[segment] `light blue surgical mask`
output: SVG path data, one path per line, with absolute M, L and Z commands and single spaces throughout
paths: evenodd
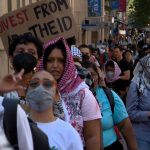
M 49 108 L 50 106 L 53 107 L 53 99 L 55 92 L 52 90 L 48 90 L 46 89 L 41 85 L 35 88 L 29 88 L 26 95 L 26 99 L 29 103 L 31 107 L 32 108 L 37 111 L 40 112 L 42 112 Z
M 110 79 L 112 79 L 114 76 L 114 72 L 113 71 L 110 71 L 106 72 L 106 77 Z

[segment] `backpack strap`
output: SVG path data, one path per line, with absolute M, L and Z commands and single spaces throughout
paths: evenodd
M 4 108 L 3 124 L 4 131 L 6 136 L 10 143 L 13 147 L 15 150 L 19 150 L 18 144 L 17 129 L 17 106 L 19 101 L 17 99 L 13 99 L 5 98 L 4 99 L 2 104 Z
M 112 113 L 114 113 L 114 105 L 115 105 L 114 101 L 114 97 L 112 91 L 110 89 L 103 86 L 104 87 L 102 87 L 109 101 L 111 108 Z
M 37 123 L 35 123 L 32 119 L 28 117 L 27 119 L 28 119 L 30 127 L 32 134 L 33 142 L 34 150 L 51 150 L 48 139 L 47 135 L 40 129 L 38 128 Z

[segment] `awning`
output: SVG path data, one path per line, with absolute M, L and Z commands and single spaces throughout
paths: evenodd
M 97 24 L 82 24 L 82 29 L 90 31 L 97 31 L 99 28 Z

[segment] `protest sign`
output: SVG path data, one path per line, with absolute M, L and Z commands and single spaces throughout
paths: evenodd
M 59 36 L 63 36 L 64 38 L 68 38 L 74 36 L 75 36 L 75 24 L 71 10 L 67 2 L 67 0 L 43 0 L 39 2 L 37 2 L 22 8 L 9 13 L 4 15 L 0 18 L 0 35 L 2 39 L 2 41 L 4 45 L 5 50 L 8 50 L 8 47 L 12 40 L 14 38 L 18 35 L 26 34 L 30 34 L 40 39 L 44 42 L 46 42 L 51 39 L 53 39 Z

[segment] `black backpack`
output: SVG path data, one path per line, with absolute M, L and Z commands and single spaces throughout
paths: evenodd
M 8 140 L 14 149 L 15 150 L 19 150 L 18 144 L 17 129 L 17 107 L 19 102 L 20 101 L 16 99 L 12 99 L 4 98 L 3 103 L 4 109 L 3 126 L 6 136 L 8 139 Z M 29 118 L 28 119 L 32 135 L 33 140 L 33 144 L 34 150 L 50 150 L 50 148 L 47 135 L 36 126 L 38 125 Z

